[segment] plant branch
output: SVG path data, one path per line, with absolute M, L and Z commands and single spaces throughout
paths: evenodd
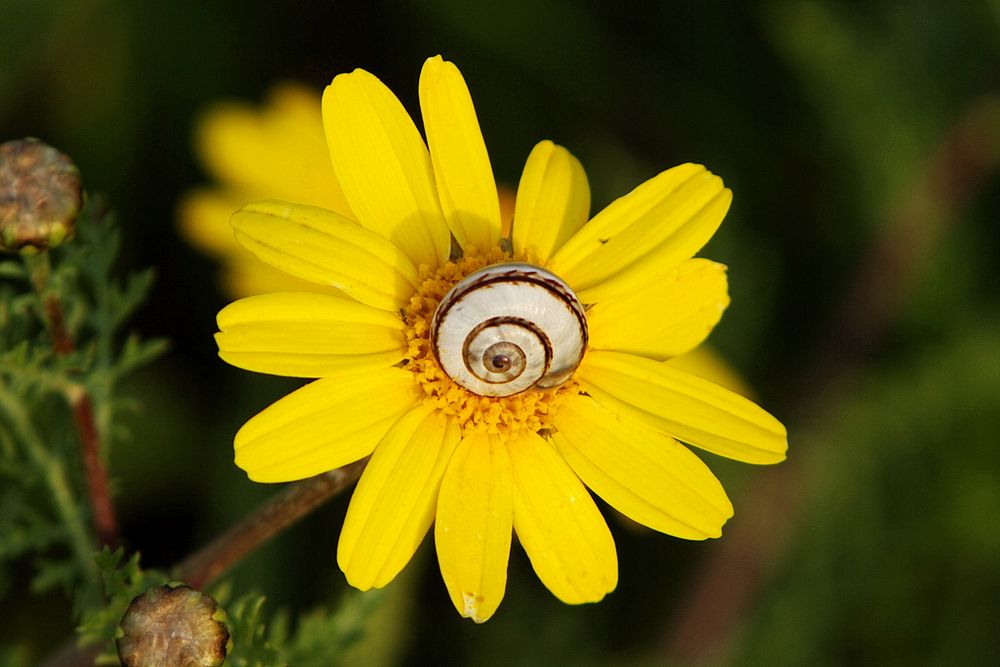
M 748 508 L 694 578 L 692 586 L 679 605 L 677 616 L 664 634 L 664 653 L 685 665 L 718 659 L 754 597 L 760 592 L 809 500 L 806 494 L 810 450 L 804 443 L 837 413 L 835 407 L 849 389 L 847 381 L 863 370 L 871 354 L 889 333 L 920 273 L 920 268 L 943 233 L 959 220 L 959 213 L 1000 162 L 1000 96 L 974 101 L 951 129 L 884 222 L 881 233 L 874 238 L 842 300 L 829 335 L 812 355 L 816 362 L 803 373 L 792 410 L 801 449 L 796 459 L 757 474 L 740 505 Z
M 73 413 L 73 418 L 81 444 L 81 452 L 85 468 L 92 520 L 95 531 L 101 544 L 114 548 L 118 542 L 118 523 L 116 513 L 111 498 L 107 471 L 100 457 L 100 441 L 97 430 L 92 403 L 86 390 L 80 385 L 74 384 L 67 389 L 67 394 Z
M 307 514 L 341 492 L 358 479 L 367 463 L 366 459 L 290 485 L 260 506 L 250 514 L 201 549 L 187 557 L 174 568 L 172 575 L 194 588 L 202 589 L 233 565 L 279 533 L 295 523 Z
M 85 387 L 74 382 L 68 386 L 65 393 L 72 411 L 74 424 L 79 438 L 81 455 L 84 464 L 92 523 L 99 542 L 103 545 L 113 548 L 119 543 L 117 517 L 111 498 L 107 472 L 101 457 L 102 448 L 91 399 Z M 63 309 L 58 296 L 48 288 L 48 279 L 51 272 L 47 253 L 31 258 L 31 276 L 36 291 L 43 304 L 45 322 L 51 337 L 54 351 L 60 356 L 66 356 L 75 352 L 75 344 L 66 327 Z

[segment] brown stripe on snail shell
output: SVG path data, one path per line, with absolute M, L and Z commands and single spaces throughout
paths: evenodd
M 463 356 L 466 367 L 470 373 L 491 384 L 497 384 L 503 381 L 492 379 L 479 375 L 469 362 L 470 356 L 469 341 L 487 329 L 503 324 L 513 325 L 531 331 L 539 340 L 545 350 L 545 366 L 542 372 L 543 377 L 551 362 L 552 354 L 552 345 L 547 335 L 532 322 L 523 318 L 511 317 L 496 317 L 485 321 L 476 326 L 467 336 L 463 350 Z M 492 347 L 503 344 L 511 345 L 523 355 L 525 351 L 513 343 L 501 341 L 490 346 Z M 492 356 L 496 356 L 496 351 L 491 353 L 489 347 L 481 357 L 485 365 L 488 353 Z M 520 372 L 515 377 L 520 377 Z
M 483 268 L 455 284 L 439 305 L 431 324 L 432 349 L 441 366 L 451 378 L 474 393 L 490 396 L 511 395 L 532 387 L 553 387 L 569 379 L 581 360 L 588 341 L 587 323 L 583 308 L 573 291 L 555 275 L 538 267 L 516 262 Z

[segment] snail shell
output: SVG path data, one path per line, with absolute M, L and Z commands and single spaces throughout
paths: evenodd
M 543 388 L 554 387 L 568 380 L 581 361 L 588 339 L 587 323 L 583 307 L 571 288 L 557 276 L 536 266 L 520 263 L 507 263 L 487 267 L 468 275 L 452 287 L 437 307 L 431 325 L 431 343 L 440 365 L 451 378 L 472 392 L 485 396 L 509 396 L 533 387 Z

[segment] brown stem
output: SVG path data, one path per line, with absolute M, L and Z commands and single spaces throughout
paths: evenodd
M 297 521 L 317 507 L 342 491 L 359 478 L 367 463 L 366 459 L 290 485 L 201 549 L 187 557 L 174 568 L 173 576 L 194 588 L 202 589 L 230 567 L 274 536 Z
M 108 474 L 99 454 L 101 447 L 92 404 L 89 396 L 81 386 L 73 385 L 67 392 L 72 410 L 75 426 L 80 439 L 82 456 L 86 475 L 89 501 L 94 529 L 101 544 L 114 548 L 118 542 L 118 523 L 110 492 Z
M 44 297 L 44 309 L 49 330 L 53 343 L 53 347 L 56 353 L 63 356 L 70 354 L 75 350 L 75 346 L 67 331 L 60 301 L 55 295 L 50 293 Z
M 96 535 L 101 545 L 113 548 L 118 545 L 118 521 L 111 497 L 107 471 L 101 458 L 101 441 L 95 418 L 92 402 L 85 388 L 74 383 L 66 391 L 80 443 L 81 453 L 84 465 L 91 518 Z M 61 356 L 66 356 L 75 352 L 75 344 L 66 327 L 62 305 L 57 295 L 47 289 L 46 285 L 49 275 L 48 257 L 43 254 L 35 264 L 32 276 L 35 287 L 43 302 L 45 321 L 51 337 L 54 351 Z
M 870 354 L 885 338 L 919 275 L 919 271 L 940 236 L 959 219 L 958 213 L 1000 161 L 1000 98 L 990 97 L 973 102 L 942 142 L 895 207 L 891 210 L 845 294 L 828 337 L 812 356 L 816 361 L 795 385 L 802 388 L 792 409 L 798 427 L 790 429 L 802 451 L 792 450 L 792 461 L 759 473 L 739 504 L 746 509 L 697 574 L 678 608 L 678 615 L 664 635 L 664 650 L 671 658 L 687 665 L 720 659 L 727 648 L 725 643 L 762 587 L 807 504 L 805 474 L 811 449 L 804 445 L 836 411 L 835 407 L 848 389 L 848 381 L 863 369 Z

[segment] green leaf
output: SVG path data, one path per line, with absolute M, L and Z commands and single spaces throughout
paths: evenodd
M 228 626 L 232 643 L 232 649 L 226 661 L 226 666 L 241 667 L 282 667 L 288 664 L 282 657 L 280 651 L 272 643 L 267 631 L 263 610 L 266 598 L 261 595 L 252 593 L 243 596 L 231 604 L 223 605 L 226 611 Z M 217 599 L 225 595 L 220 593 Z

